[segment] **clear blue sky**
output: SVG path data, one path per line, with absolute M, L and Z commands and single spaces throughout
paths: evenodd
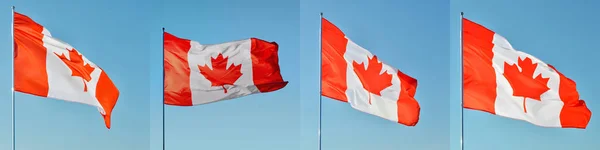
M 283 78 L 290 82 L 285 88 L 269 93 L 256 94 L 231 100 L 189 107 L 166 106 L 166 147 L 170 150 L 197 150 L 201 149 L 230 150 L 300 150 L 299 142 L 300 138 L 300 87 L 301 83 L 299 74 L 300 62 L 299 56 L 301 51 L 299 43 L 300 28 L 299 15 L 299 0 L 260 0 L 256 1 L 238 0 L 221 1 L 217 0 L 170 0 L 163 2 L 161 9 L 162 13 L 155 18 L 160 19 L 159 25 L 164 26 L 168 32 L 180 37 L 196 41 L 202 44 L 214 44 L 254 37 L 270 41 L 276 41 L 279 45 L 279 61 Z M 162 128 L 161 120 L 162 74 L 161 29 L 157 27 L 151 33 L 152 47 L 150 52 L 149 64 L 151 68 L 151 117 L 151 150 L 161 150 Z
M 22 0 L 16 1 L 0 1 L 0 50 L 0 68 L 4 71 L 0 72 L 0 126 L 0 149 L 7 150 L 11 149 L 11 97 L 10 93 L 11 83 L 11 36 L 10 32 L 11 12 L 10 6 L 15 5 L 17 11 L 30 17 L 47 28 L 53 36 L 66 42 L 73 46 L 90 60 L 104 69 L 119 89 L 121 94 L 112 114 L 112 129 L 106 129 L 103 119 L 96 108 L 88 105 L 32 96 L 16 92 L 16 114 L 17 150 L 139 150 L 148 149 L 149 145 L 149 82 L 148 52 L 150 48 L 149 42 L 150 24 L 155 12 L 151 11 L 151 2 L 137 3 L 133 1 L 108 0 L 89 2 L 83 2 L 75 0 L 54 0 L 50 1 Z
M 465 12 L 465 17 L 487 27 L 508 39 L 515 48 L 530 54 L 554 66 L 565 75 L 576 81 L 581 99 L 585 100 L 592 113 L 592 117 L 586 130 L 574 129 L 548 128 L 541 127 L 525 122 L 492 115 L 487 113 L 471 110 L 465 110 L 465 150 L 529 150 L 533 149 L 554 150 L 563 150 L 567 149 L 580 150 L 597 150 L 600 146 L 600 125 L 597 117 L 600 113 L 600 102 L 597 98 L 600 71 L 594 68 L 598 65 L 597 58 L 600 54 L 597 44 L 599 40 L 600 28 L 600 18 L 597 16 L 600 12 L 597 8 L 600 4 L 598 1 L 582 1 L 512 0 L 497 1 L 465 0 L 452 0 L 450 15 L 451 23 L 450 27 L 451 45 L 450 53 L 451 87 L 460 87 L 461 83 L 460 70 L 460 11 Z M 451 150 L 460 150 L 460 88 L 451 88 Z
M 349 104 L 323 97 L 323 122 L 322 126 L 323 150 L 396 150 L 400 149 L 415 150 L 426 150 L 447 149 L 449 145 L 449 121 L 448 108 L 449 85 L 448 48 L 449 42 L 448 22 L 449 2 L 445 0 L 409 0 L 389 1 L 377 0 L 369 1 L 347 0 L 302 0 L 300 4 L 300 20 L 301 68 L 299 73 L 301 77 L 302 137 L 302 149 L 317 149 L 317 141 L 319 84 L 319 68 L 320 62 L 319 39 L 320 25 L 319 12 L 323 12 L 325 18 L 335 24 L 351 39 L 356 43 L 369 50 L 383 61 L 392 66 L 417 79 L 419 83 L 417 88 L 416 97 L 421 107 L 421 114 L 419 123 L 414 127 L 409 127 L 355 110 Z
M 11 15 L 10 6 L 15 5 L 17 11 L 29 16 L 49 29 L 54 36 L 74 46 L 89 59 L 104 68 L 122 92 L 113 113 L 112 129 L 106 129 L 99 113 L 91 106 L 43 98 L 17 93 L 17 149 L 24 150 L 46 149 L 51 150 L 132 150 L 143 149 L 160 150 L 162 138 L 162 42 L 161 26 L 170 33 L 206 44 L 213 44 L 253 37 L 277 42 L 280 46 L 280 63 L 284 79 L 290 81 L 287 87 L 275 92 L 248 96 L 232 100 L 191 107 L 166 107 L 166 126 L 167 148 L 181 150 L 212 149 L 234 150 L 241 149 L 257 150 L 304 149 L 316 149 L 319 89 L 319 12 L 339 27 L 356 43 L 368 49 L 387 63 L 418 79 L 419 83 L 416 96 L 421 106 L 421 118 L 416 127 L 408 127 L 354 110 L 346 103 L 323 98 L 323 150 L 352 150 L 373 149 L 384 150 L 407 149 L 415 150 L 444 149 L 460 150 L 460 97 L 461 75 L 459 38 L 460 28 L 459 12 L 464 11 L 466 17 L 487 27 L 506 37 L 514 47 L 537 57 L 554 66 L 563 73 L 577 82 L 580 94 L 593 112 L 600 109 L 600 104 L 593 99 L 592 91 L 600 81 L 595 78 L 600 72 L 589 69 L 600 52 L 595 50 L 600 31 L 599 2 L 537 1 L 419 0 L 383 1 L 313 0 L 207 1 L 185 0 L 166 1 L 160 0 L 139 2 L 135 0 L 83 2 L 68 0 L 38 1 L 22 0 L 18 1 L 0 1 L 0 11 L 0 36 L 0 56 L 10 56 L 11 42 L 10 27 Z M 465 150 L 507 150 L 534 149 L 557 150 L 572 149 L 593 150 L 600 146 L 594 139 L 600 138 L 600 126 L 593 115 L 587 130 L 538 127 L 526 122 L 501 117 L 477 111 L 465 110 Z M 11 149 L 10 57 L 0 60 L 0 68 L 7 70 L 0 74 L 0 101 L 0 149 Z

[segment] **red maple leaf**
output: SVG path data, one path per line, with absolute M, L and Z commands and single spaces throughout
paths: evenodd
M 69 58 L 67 58 L 64 54 L 60 54 L 54 53 L 56 55 L 69 67 L 72 72 L 72 76 L 77 77 L 81 77 L 84 82 L 83 81 L 84 87 L 84 92 L 87 92 L 87 86 L 86 82 L 89 82 L 91 79 L 91 74 L 94 70 L 95 68 L 90 65 L 89 63 L 85 63 L 82 57 L 82 56 L 76 49 L 72 48 L 71 50 L 67 49 L 69 53 Z
M 540 101 L 540 96 L 544 93 L 550 89 L 546 86 L 550 78 L 543 78 L 541 74 L 534 77 L 534 71 L 536 70 L 538 63 L 534 64 L 531 59 L 526 57 L 523 61 L 519 56 L 518 61 L 518 65 L 510 65 L 504 62 L 504 71 L 503 76 L 506 78 L 513 89 L 513 96 L 523 96 L 523 103 L 524 111 L 527 112 L 525 102 L 525 98 L 528 98 Z M 519 72 L 519 66 L 522 69 Z
M 220 54 L 215 58 L 211 57 L 212 69 L 209 68 L 206 64 L 203 66 L 198 65 L 201 74 L 207 79 L 211 82 L 211 86 L 222 86 L 224 93 L 227 93 L 227 89 L 223 86 L 226 85 L 232 85 L 241 77 L 242 73 L 240 72 L 241 68 L 241 64 L 237 65 L 231 64 L 227 69 L 228 57 L 224 58 L 222 54 Z
M 368 61 L 368 66 L 365 66 L 364 62 L 359 64 L 355 61 L 353 61 L 353 65 L 354 71 L 357 75 L 362 84 L 364 89 L 365 89 L 371 93 L 381 96 L 381 91 L 386 88 L 392 85 L 391 81 L 393 76 L 386 71 L 384 73 L 380 73 L 383 65 L 378 60 L 376 55 L 369 59 L 367 55 Z M 371 104 L 371 99 L 369 93 L 369 104 Z

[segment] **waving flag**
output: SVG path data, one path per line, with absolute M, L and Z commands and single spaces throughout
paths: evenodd
M 110 129 L 110 123 L 111 113 L 117 101 L 119 95 L 119 91 L 108 76 L 105 71 L 82 55 L 74 48 L 67 43 L 61 41 L 53 37 L 48 30 L 25 15 L 14 12 L 14 40 L 15 44 L 14 69 L 14 85 L 15 91 L 43 97 L 47 97 L 67 101 L 81 103 L 97 107 L 104 118 L 106 127 Z
M 283 80 L 280 71 L 278 60 L 278 45 L 274 42 L 269 42 L 255 38 L 210 45 L 203 45 L 195 41 L 180 38 L 164 31 L 164 103 L 169 105 L 184 106 L 191 106 L 231 99 L 257 93 L 264 93 L 278 90 L 286 86 L 288 82 Z
M 554 67 L 527 53 L 515 50 L 506 39 L 498 34 L 474 22 L 463 18 L 462 22 L 463 26 L 463 95 L 464 107 L 514 119 L 523 120 L 539 126 L 569 128 L 586 128 L 591 116 L 591 112 L 586 106 L 585 102 L 579 98 L 575 82 L 568 78 Z
M 419 120 L 420 106 L 414 97 L 417 85 L 417 80 L 403 73 L 397 69 L 381 61 L 367 50 L 356 44 L 346 37 L 344 33 L 333 24 L 324 18 L 322 18 L 322 40 L 321 59 L 322 63 L 321 70 L 322 85 L 321 89 L 322 95 L 337 100 L 349 103 L 354 109 L 409 126 L 415 126 Z

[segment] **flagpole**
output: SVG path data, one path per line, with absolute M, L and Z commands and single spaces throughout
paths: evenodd
M 464 90 L 464 86 L 462 82 L 461 85 L 461 142 L 460 140 L 461 146 L 461 150 L 464 150 Z M 463 27 L 462 20 L 464 16 L 464 13 L 462 12 L 460 13 L 461 25 L 461 33 L 459 34 L 460 36 L 460 45 L 461 53 L 460 51 L 461 57 L 461 64 L 461 82 L 464 78 L 462 77 L 464 76 L 463 63 L 463 44 L 462 33 Z
M 14 150 L 16 149 L 15 140 L 16 140 L 15 135 L 15 99 L 14 80 L 14 53 L 15 49 L 14 44 L 14 18 L 15 6 L 12 6 L 12 18 L 11 29 L 12 43 L 11 41 L 12 48 L 11 55 L 12 53 L 11 59 L 12 75 L 11 73 L 12 82 L 11 89 L 12 109 L 12 150 Z
M 322 88 L 322 69 L 319 74 L 320 81 L 319 84 L 319 90 L 320 88 L 319 95 L 319 116 L 318 133 L 318 150 L 321 150 L 321 131 L 322 107 L 322 92 L 321 94 Z M 320 27 L 319 38 L 319 56 L 323 55 L 322 54 L 322 35 L 321 37 L 322 28 Z M 321 11 L 320 16 L 320 25 L 321 27 L 322 26 L 322 22 L 323 14 Z M 320 63 L 321 65 L 318 67 L 321 68 L 322 66 L 322 57 Z
M 164 92 L 161 92 L 163 93 L 163 94 L 161 102 L 162 104 L 162 138 L 162 149 L 165 150 L 165 116 L 165 111 L 164 96 Z M 163 63 L 163 74 L 162 78 L 163 82 L 162 81 L 163 91 L 164 91 L 164 36 L 165 29 L 163 26 L 162 31 L 162 50 L 161 50 L 163 54 L 162 56 L 163 58 L 162 65 Z

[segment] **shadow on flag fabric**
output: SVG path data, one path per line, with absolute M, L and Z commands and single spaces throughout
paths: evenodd
M 463 98 L 464 108 L 482 111 L 501 116 L 526 121 L 539 126 L 565 128 L 586 128 L 591 116 L 591 112 L 580 98 L 574 81 L 568 78 L 554 67 L 529 54 L 515 50 L 505 38 L 481 25 L 464 18 L 462 22 L 463 58 Z
M 420 106 L 414 97 L 416 92 L 417 80 L 403 73 L 399 70 L 381 61 L 367 50 L 356 44 L 346 37 L 344 33 L 333 24 L 323 17 L 321 29 L 322 34 L 321 41 L 322 41 L 321 58 L 322 63 L 321 70 L 322 85 L 321 90 L 322 95 L 340 101 L 349 103 L 354 109 L 409 126 L 414 126 L 418 123 L 420 111 Z
M 86 58 L 70 45 L 53 37 L 48 30 L 25 15 L 15 12 L 14 15 L 14 44 L 15 48 L 14 65 L 14 85 L 15 91 L 33 95 L 86 104 L 97 107 L 104 118 L 106 127 L 110 129 L 110 122 L 111 114 L 119 96 L 119 91 L 108 76 L 105 71 Z
M 164 31 L 164 104 L 178 106 L 189 106 L 198 105 L 236 98 L 252 94 L 269 92 L 279 90 L 286 86 L 288 82 L 283 80 L 280 71 L 278 60 L 278 45 L 274 42 L 268 42 L 260 39 L 254 38 L 209 45 L 203 45 L 197 42 L 177 37 Z

